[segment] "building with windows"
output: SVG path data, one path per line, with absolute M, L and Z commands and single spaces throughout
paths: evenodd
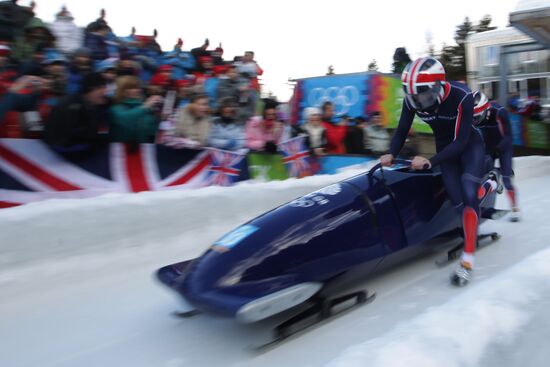
M 468 37 L 466 44 L 466 60 L 468 84 L 472 89 L 483 90 L 489 98 L 497 100 L 501 98 L 499 94 L 501 75 L 501 52 L 505 47 L 514 46 L 531 45 L 535 43 L 533 39 L 515 27 L 510 27 L 503 29 L 473 34 Z M 518 93 L 520 98 L 524 100 L 530 97 L 539 97 L 544 104 L 550 104 L 550 49 L 544 49 L 532 50 L 527 46 L 525 51 L 507 54 L 507 71 L 506 76 L 508 94 Z
M 503 105 L 510 95 L 518 94 L 521 100 L 525 100 L 531 97 L 538 97 L 543 104 L 550 104 L 550 0 L 519 0 L 515 9 L 509 16 L 511 26 L 505 29 L 473 34 L 468 37 L 466 43 L 466 63 L 468 83 L 471 88 L 483 90 L 491 99 L 498 99 Z
M 504 29 L 472 34 L 466 40 L 466 58 L 467 80 L 470 88 L 482 90 L 491 99 L 508 108 L 512 134 L 513 144 L 517 147 L 546 152 L 550 151 L 550 0 L 519 0 L 515 10 L 509 16 L 511 26 Z

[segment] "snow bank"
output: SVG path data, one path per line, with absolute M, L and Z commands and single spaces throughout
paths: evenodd
M 61 260 L 65 261 L 71 256 L 103 253 L 132 248 L 133 252 L 138 248 L 155 244 L 158 250 L 171 246 L 189 247 L 204 249 L 214 240 L 233 227 L 249 220 L 266 211 L 302 195 L 364 171 L 364 169 L 347 171 L 334 175 L 321 175 L 298 179 L 260 183 L 256 182 L 244 182 L 232 187 L 209 187 L 202 189 L 188 189 L 158 192 L 145 192 L 137 194 L 108 194 L 100 197 L 85 199 L 58 199 L 32 203 L 18 207 L 0 210 L 0 271 L 13 267 L 41 262 L 45 263 Z
M 304 178 L 262 183 L 254 182 L 244 182 L 232 187 L 211 187 L 195 190 L 188 189 L 159 192 L 145 192 L 137 194 L 108 194 L 97 198 L 53 200 L 44 201 L 13 208 L 0 210 L 0 271 L 16 266 L 27 265 L 67 259 L 72 256 L 103 253 L 113 251 L 155 246 L 157 250 L 165 250 L 169 247 L 179 247 L 183 251 L 187 249 L 203 249 L 228 230 L 270 209 L 302 195 L 364 171 L 376 163 L 371 162 L 364 167 L 347 170 L 335 175 L 321 175 Z M 516 175 L 524 180 L 550 174 L 550 157 L 533 156 L 515 159 Z
M 539 252 L 498 275 L 483 282 L 472 284 L 457 296 L 440 306 L 428 310 L 416 318 L 399 326 L 380 337 L 352 347 L 347 350 L 339 357 L 327 365 L 331 367 L 347 366 L 393 367 L 402 366 L 413 367 L 450 366 L 476 366 L 491 343 L 510 343 L 515 336 L 529 320 L 532 303 L 550 295 L 550 248 Z

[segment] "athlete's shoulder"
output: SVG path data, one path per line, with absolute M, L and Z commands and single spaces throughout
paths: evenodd
M 492 108 L 497 109 L 495 110 L 499 110 L 505 108 L 496 102 L 491 102 L 490 104 Z
M 453 93 L 459 95 L 463 97 L 467 95 L 472 94 L 472 92 L 465 84 L 458 82 L 454 81 L 450 81 L 449 83 L 451 87 L 451 93 Z
M 507 115 L 507 111 L 506 108 L 495 102 L 491 102 L 491 109 L 498 115 Z

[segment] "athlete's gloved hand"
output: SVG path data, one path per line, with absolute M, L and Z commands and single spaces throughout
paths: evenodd
M 411 163 L 411 168 L 414 170 L 420 170 L 429 169 L 431 168 L 431 164 L 429 160 L 421 156 L 415 156 Z
M 380 164 L 383 166 L 391 166 L 394 158 L 395 157 L 391 154 L 385 154 L 380 157 Z

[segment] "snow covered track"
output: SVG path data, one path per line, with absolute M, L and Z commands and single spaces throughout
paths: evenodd
M 385 274 L 365 286 L 379 294 L 376 301 L 262 355 L 253 355 L 248 348 L 265 337 L 269 322 L 247 326 L 237 325 L 229 320 L 200 316 L 186 320 L 173 319 L 169 314 L 178 308 L 177 300 L 152 278 L 153 271 L 162 265 L 196 256 L 225 231 L 279 204 L 343 178 L 351 173 L 261 184 L 243 184 L 236 187 L 128 195 L 113 195 L 92 199 L 44 202 L 0 211 L 0 366 L 82 367 L 91 366 L 175 367 L 188 366 L 320 366 L 477 366 L 546 366 L 549 355 L 543 342 L 550 339 L 550 318 L 546 315 L 550 300 L 550 213 L 550 159 L 546 157 L 527 157 L 515 161 L 520 203 L 524 210 L 524 220 L 516 225 L 503 220 L 485 224 L 481 230 L 497 230 L 503 237 L 496 244 L 480 251 L 473 283 L 463 290 L 450 287 L 446 278 L 452 267 L 438 268 L 433 265 L 434 256 L 428 256 Z M 508 207 L 504 195 L 498 206 Z
M 159 252 L 173 239 L 178 242 L 180 251 L 193 250 L 194 255 L 200 253 L 217 237 L 233 227 L 291 199 L 360 172 L 355 170 L 338 175 L 315 176 L 300 180 L 291 179 L 284 182 L 244 183 L 231 188 L 210 187 L 199 190 L 177 190 L 165 192 L 145 192 L 138 194 L 109 194 L 98 198 L 57 200 L 33 203 L 10 209 L 0 210 L 0 269 L 4 270 L 32 263 L 64 260 L 68 257 L 131 248 L 155 247 Z

